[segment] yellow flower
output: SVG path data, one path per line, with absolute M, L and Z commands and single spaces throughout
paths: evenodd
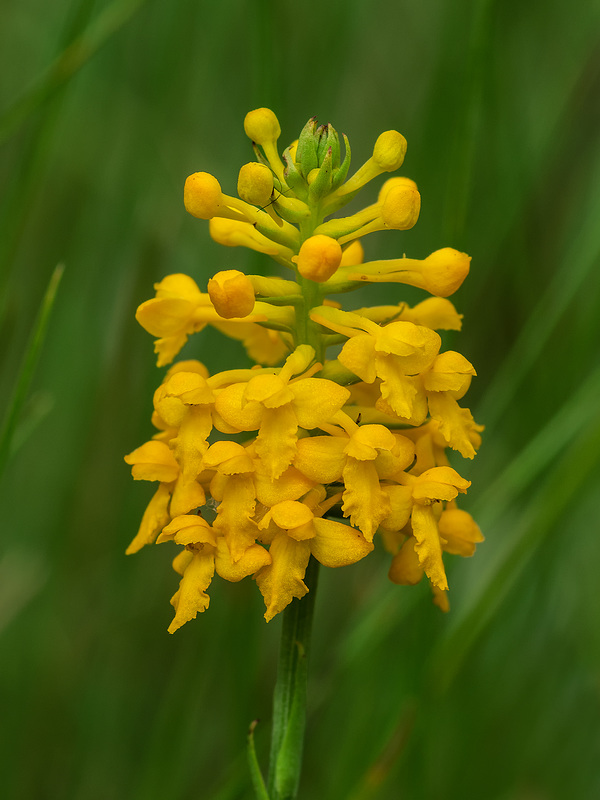
M 329 427 L 333 435 L 309 437 L 299 440 L 294 466 L 312 480 L 324 484 L 335 483 L 342 479 L 345 487 L 342 496 L 344 516 L 349 516 L 352 524 L 360 529 L 370 543 L 380 523 L 390 512 L 390 504 L 388 496 L 380 485 L 381 467 L 389 469 L 389 463 L 393 462 L 392 472 L 403 470 L 413 462 L 414 448 L 410 441 L 401 436 L 395 436 L 383 425 L 357 425 L 346 415 L 338 415 L 335 420 L 345 424 L 346 429 Z
M 131 554 L 137 551 L 147 544 L 151 544 L 173 515 L 187 512 L 205 503 L 205 493 L 203 487 L 194 480 L 189 480 L 184 477 L 172 452 L 165 443 L 153 440 L 144 444 L 125 457 L 125 462 L 132 466 L 133 479 L 160 481 L 159 487 L 146 509 L 138 532 L 125 552 Z
M 136 318 L 143 328 L 153 335 L 159 337 L 155 342 L 155 352 L 159 354 L 157 365 L 162 366 L 170 363 L 187 341 L 188 336 L 203 329 L 209 323 L 229 336 L 242 340 L 251 357 L 266 363 L 275 363 L 280 360 L 286 348 L 278 330 L 269 330 L 256 324 L 273 322 L 276 327 L 285 327 L 293 318 L 285 309 L 258 302 L 254 304 L 253 313 L 242 318 L 224 319 L 215 308 L 208 293 L 202 293 L 192 279 L 184 275 L 177 274 L 168 276 L 155 285 L 156 297 L 142 303 L 137 309 Z M 250 292 L 246 283 L 246 304 Z
M 277 375 L 257 375 L 245 383 L 232 384 L 220 393 L 216 402 L 217 413 L 229 424 L 240 431 L 258 431 L 255 449 L 273 480 L 278 478 L 292 462 L 296 451 L 298 427 L 311 430 L 327 422 L 343 405 L 349 396 L 348 390 L 329 380 L 307 377 L 297 374 L 305 371 L 314 357 L 314 351 L 309 345 L 300 345 L 288 359 Z
M 381 379 L 381 400 L 377 406 L 382 410 L 408 420 L 413 424 L 419 424 L 424 421 L 427 411 L 425 392 L 416 377 L 433 363 L 441 344 L 440 336 L 430 329 L 410 322 L 401 321 L 379 326 L 364 317 L 322 306 L 311 314 L 312 319 L 349 337 L 338 357 L 339 362 L 366 383 L 373 383 L 377 377 Z
M 452 554 L 468 557 L 473 555 L 477 543 L 484 540 L 480 530 L 469 513 L 457 508 L 454 502 L 449 502 L 437 520 L 437 526 L 440 544 L 443 551 Z M 389 571 L 389 577 L 394 583 L 406 585 L 415 585 L 420 582 L 425 572 L 423 557 L 419 552 L 418 540 L 413 535 L 407 535 L 392 560 Z M 444 611 L 448 611 L 448 602 L 445 596 L 446 585 L 444 579 L 440 580 L 436 570 L 431 584 L 434 592 L 434 601 Z M 431 539 L 435 540 L 435 535 L 430 532 Z M 405 530 L 407 534 L 412 532 Z
M 469 513 L 456 507 L 454 503 L 449 503 L 442 513 L 438 522 L 438 529 L 444 551 L 465 557 L 473 556 L 477 544 L 484 540 L 481 530 Z
M 277 150 L 282 128 L 272 110 L 258 107 L 246 115 L 243 128 L 252 141 L 254 159 L 239 168 L 236 196 L 226 194 L 215 176 L 195 171 L 184 183 L 184 206 L 192 216 L 206 221 L 214 242 L 229 247 L 243 246 L 267 256 L 288 270 L 288 280 L 271 274 L 247 275 L 232 267 L 216 272 L 203 292 L 190 276 L 171 274 L 155 285 L 156 295 L 139 306 L 135 317 L 154 338 L 159 367 L 170 363 L 191 337 L 208 325 L 242 344 L 254 365 L 210 374 L 198 360 L 181 361 L 170 368 L 153 396 L 155 437 L 125 457 L 135 479 L 159 483 L 128 553 L 152 542 L 171 541 L 183 548 L 173 563 L 182 580 L 172 600 L 176 615 L 168 630 L 172 632 L 209 606 L 208 589 L 215 572 L 231 582 L 253 575 L 264 598 L 267 621 L 310 590 L 306 570 L 311 556 L 327 568 L 352 564 L 371 552 L 376 531 L 393 557 L 389 577 L 398 584 L 415 584 L 426 574 L 437 606 L 448 611 L 447 582 L 442 553 L 470 556 L 483 536 L 470 514 L 456 507 L 455 498 L 470 485 L 448 464 L 449 447 L 472 459 L 480 443 L 482 428 L 461 403 L 476 370 L 458 351 L 441 351 L 440 331 L 460 331 L 463 317 L 447 298 L 459 288 L 471 268 L 469 255 L 444 246 L 423 259 L 404 257 L 366 262 L 361 238 L 372 231 L 406 231 L 417 222 L 422 198 L 414 180 L 398 175 L 384 181 L 374 202 L 345 217 L 338 213 L 374 177 L 400 169 L 406 153 L 406 139 L 396 130 L 385 131 L 376 139 L 371 157 L 352 174 L 349 138 L 311 117 L 291 146 Z M 411 307 L 395 296 L 392 304 L 346 310 L 331 296 L 381 282 L 408 284 L 434 295 Z M 336 513 L 347 518 L 345 523 L 325 517 Z
M 155 344 L 155 351 L 159 355 L 158 366 L 162 366 L 172 361 L 187 340 L 188 335 L 202 329 L 210 319 L 211 312 L 217 318 L 208 295 L 203 295 L 194 281 L 186 275 L 176 274 L 168 276 L 155 285 L 156 297 L 142 303 L 137 310 L 136 318 L 140 325 L 152 335 L 158 338 Z
M 474 421 L 470 411 L 458 405 L 457 400 L 464 396 L 470 385 L 471 379 L 476 373 L 469 361 L 460 354 L 453 351 L 447 351 L 438 355 L 427 372 L 422 377 L 424 387 L 427 393 L 428 407 L 432 418 L 438 422 L 439 431 L 449 445 L 460 452 L 464 457 L 473 458 L 475 454 L 471 433 L 481 429 Z
M 470 483 L 464 479 L 451 467 L 435 467 L 417 476 L 406 475 L 404 479 L 411 490 L 413 503 L 410 519 L 415 541 L 414 547 L 421 565 L 433 585 L 444 591 L 448 588 L 447 581 L 442 559 L 442 545 L 438 528 L 437 513 L 440 509 L 440 503 L 454 500 L 459 493 L 465 493 Z
M 359 532 L 341 523 L 318 517 L 318 505 L 312 508 L 307 504 L 291 500 L 285 500 L 273 506 L 263 518 L 259 525 L 260 529 L 269 529 L 271 563 L 260 570 L 255 577 L 264 598 L 267 609 L 265 615 L 267 622 L 286 607 L 294 597 L 302 597 L 308 590 L 303 581 L 304 574 L 311 554 L 323 565 L 329 567 L 339 567 L 355 563 L 369 553 L 374 547 Z
M 172 598 L 171 603 L 175 609 L 175 616 L 168 629 L 168 633 L 173 633 L 208 607 L 210 598 L 206 592 L 212 580 L 215 571 L 225 580 L 236 582 L 254 573 L 270 562 L 270 554 L 257 543 L 249 547 L 241 558 L 234 562 L 224 539 L 218 535 L 203 519 L 195 515 L 182 515 L 172 520 L 159 537 L 159 542 L 173 540 L 176 544 L 185 545 L 186 549 L 173 562 L 174 569 L 182 575 L 178 590 Z
M 185 477 L 194 480 L 202 470 L 202 457 L 208 446 L 207 440 L 212 428 L 212 408 L 215 402 L 215 396 L 206 379 L 198 373 L 181 371 L 175 373 L 160 386 L 155 393 L 154 404 L 157 414 L 170 426 L 177 428 L 177 436 L 170 440 L 169 444 L 172 449 Z

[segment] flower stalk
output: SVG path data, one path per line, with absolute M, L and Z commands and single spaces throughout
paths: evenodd
M 268 782 L 269 800 L 295 800 L 300 777 L 306 716 L 307 680 L 308 661 L 319 565 L 315 559 L 311 558 L 306 571 L 305 582 L 309 590 L 305 596 L 292 602 L 284 611 L 283 618 L 276 686 L 274 692 L 273 721 Z

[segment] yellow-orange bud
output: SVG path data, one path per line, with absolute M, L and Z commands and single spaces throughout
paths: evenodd
M 255 307 L 255 295 L 253 287 L 248 277 L 238 270 L 225 270 L 217 273 L 208 281 L 208 293 L 217 313 L 226 319 L 247 317 Z
M 239 197 L 246 202 L 258 206 L 263 207 L 269 203 L 273 189 L 273 174 L 270 168 L 263 164 L 256 162 L 251 162 L 242 166 L 239 172 L 237 187 Z
M 186 180 L 184 188 L 184 204 L 187 211 L 192 215 L 198 218 L 205 219 L 210 219 L 217 213 L 222 197 L 221 187 L 217 179 L 213 176 L 205 172 L 198 172 L 189 176 Z
M 277 140 L 281 133 L 279 122 L 274 112 L 267 108 L 260 108 L 249 112 L 246 116 L 244 122 L 244 129 L 246 134 L 251 140 L 260 145 Z
M 373 152 L 373 159 L 379 168 L 383 171 L 390 172 L 399 168 L 403 162 L 407 148 L 407 143 L 405 138 L 398 132 L 393 130 L 382 132 L 376 141 Z
M 293 259 L 297 264 L 300 274 L 305 278 L 318 282 L 323 282 L 329 279 L 336 271 L 340 265 L 342 258 L 342 249 L 337 240 L 322 234 L 317 234 L 306 240 L 302 245 L 298 255 Z
M 398 230 L 407 230 L 414 226 L 418 218 L 420 210 L 420 195 L 415 186 L 404 183 L 391 186 L 385 194 L 381 209 L 381 216 L 386 227 Z
M 469 272 L 471 258 L 466 254 L 451 248 L 442 248 L 429 255 L 422 263 L 422 275 L 426 290 L 435 295 L 447 298 L 459 288 Z

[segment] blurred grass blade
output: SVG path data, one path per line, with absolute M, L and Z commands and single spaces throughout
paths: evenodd
M 60 117 L 62 102 L 69 81 L 97 51 L 133 14 L 145 0 L 119 0 L 108 7 L 90 23 L 89 18 L 92 12 L 93 0 L 81 0 L 70 12 L 71 18 L 58 44 L 59 54 L 46 71 L 29 90 L 0 116 L 0 144 L 10 137 L 29 116 L 39 112 L 30 132 L 24 138 L 25 143 L 18 161 L 4 186 L 0 204 L 0 321 L 4 314 L 13 261 L 18 249 L 28 216 L 52 151 L 53 134 Z
M 55 301 L 58 288 L 64 269 L 64 265 L 58 264 L 51 277 L 43 299 L 40 308 L 22 364 L 11 400 L 9 404 L 0 434 L 0 479 L 8 461 L 11 451 L 15 430 L 26 399 L 45 336 L 52 309 Z
M 528 491 L 531 485 L 555 460 L 583 429 L 593 421 L 598 410 L 598 398 L 600 394 L 600 365 L 587 378 L 573 395 L 550 420 L 510 463 L 494 482 L 487 487 L 472 508 L 472 512 L 484 527 L 493 525 L 502 512 L 521 495 Z
M 562 268 L 558 270 L 537 303 L 527 323 L 523 328 L 487 390 L 485 398 L 479 409 L 479 416 L 489 428 L 493 427 L 509 405 L 534 363 L 541 355 L 550 337 L 578 292 L 600 264 L 600 252 L 597 220 L 600 209 L 600 202 L 590 205 L 587 224 L 582 226 L 582 232 L 562 261 Z
M 0 144 L 10 137 L 23 122 L 32 113 L 63 84 L 82 68 L 108 39 L 126 23 L 146 0 L 116 0 L 95 18 L 87 28 L 66 47 L 31 88 L 0 117 Z
M 256 800 L 269 800 L 269 796 L 267 792 L 263 777 L 258 762 L 254 741 L 254 731 L 258 721 L 253 721 L 250 726 L 247 741 L 247 752 L 252 782 Z
M 537 449 L 546 456 L 538 459 L 535 472 L 540 472 L 554 461 L 555 466 L 542 487 L 534 495 L 520 518 L 520 523 L 503 553 L 482 576 L 471 594 L 467 603 L 455 618 L 432 658 L 433 685 L 447 689 L 476 641 L 497 613 L 507 593 L 548 533 L 554 529 L 582 489 L 591 472 L 597 467 L 600 450 L 600 420 L 597 407 L 597 398 L 600 387 L 600 367 L 585 384 L 585 392 L 578 392 L 569 405 L 551 420 L 545 429 L 523 453 L 516 466 L 517 474 L 525 473 L 532 462 L 532 450 Z M 580 413 L 578 430 L 567 429 L 569 447 L 562 459 L 556 461 L 556 454 L 547 448 L 548 435 L 559 432 L 561 419 L 566 419 L 575 411 Z M 493 518 L 497 518 L 508 509 L 512 498 L 510 492 L 494 508 Z M 587 408 L 581 405 L 581 397 L 588 395 Z M 529 488 L 527 483 L 521 489 Z

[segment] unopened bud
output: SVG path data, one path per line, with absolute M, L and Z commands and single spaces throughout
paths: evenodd
M 405 138 L 398 132 L 394 130 L 382 132 L 376 141 L 373 152 L 373 159 L 379 168 L 383 171 L 389 172 L 394 171 L 400 167 L 404 160 L 407 148 L 407 143 Z
M 418 218 L 420 210 L 420 195 L 416 187 L 404 184 L 391 186 L 385 195 L 381 210 L 381 216 L 386 227 L 397 230 L 408 230 L 414 226 Z
M 300 274 L 305 278 L 318 282 L 323 282 L 329 279 L 336 271 L 340 265 L 342 257 L 342 249 L 337 240 L 325 235 L 319 234 L 311 237 L 303 243 L 298 254 L 295 258 Z
M 263 207 L 269 203 L 273 189 L 273 174 L 270 168 L 263 164 L 256 162 L 251 162 L 242 166 L 239 172 L 238 178 L 237 189 L 239 197 L 246 202 L 256 206 Z
M 274 112 L 267 108 L 260 108 L 249 112 L 246 116 L 244 122 L 244 129 L 248 137 L 257 144 L 262 145 L 268 142 L 276 142 L 281 133 L 280 124 Z
M 184 188 L 184 204 L 187 211 L 192 215 L 198 218 L 205 219 L 210 219 L 217 213 L 222 197 L 221 187 L 217 179 L 208 173 L 204 172 L 198 172 L 189 176 L 186 180 Z
M 253 287 L 248 277 L 238 270 L 225 270 L 217 273 L 208 283 L 208 293 L 217 313 L 226 319 L 247 317 L 255 307 L 255 295 Z
M 422 263 L 422 275 L 427 291 L 437 296 L 448 297 L 459 288 L 469 272 L 471 258 L 466 254 L 451 248 L 442 248 L 429 255 Z
M 411 178 L 398 176 L 396 177 L 392 177 L 385 181 L 380 190 L 378 196 L 378 202 L 383 203 L 390 189 L 397 187 L 409 187 L 417 190 L 417 184 Z

